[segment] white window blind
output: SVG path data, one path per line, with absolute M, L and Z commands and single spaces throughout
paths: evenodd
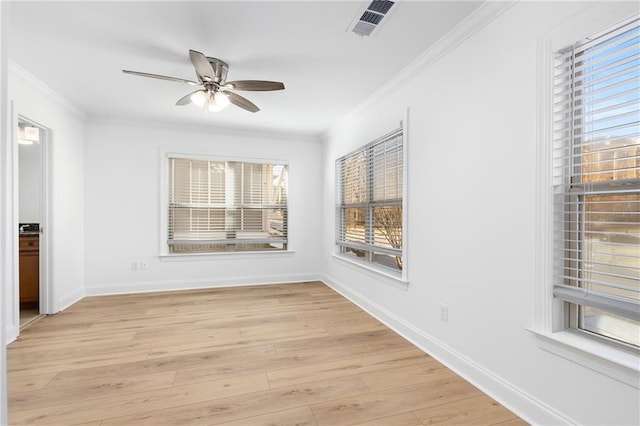
M 336 243 L 340 249 L 340 253 L 396 270 L 402 270 L 403 254 L 402 240 L 403 230 L 403 213 L 402 209 L 403 185 L 403 136 L 401 128 L 379 139 L 336 161 Z
M 578 43 L 558 53 L 556 60 L 554 82 L 554 148 L 553 152 L 554 192 L 554 296 L 565 301 L 564 319 L 567 327 L 623 342 L 640 347 L 640 30 L 638 16 L 623 25 Z
M 169 157 L 168 245 L 170 253 L 266 250 L 287 249 L 287 165 L 209 160 L 204 159 Z

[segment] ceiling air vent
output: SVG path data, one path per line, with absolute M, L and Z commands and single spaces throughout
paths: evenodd
M 352 32 L 361 36 L 369 36 L 380 24 L 391 8 L 394 4 L 394 1 L 384 0 L 373 0 L 366 8 L 360 17 L 354 20 L 350 28 Z

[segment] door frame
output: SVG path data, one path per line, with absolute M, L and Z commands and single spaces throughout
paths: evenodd
M 40 182 L 41 190 L 39 204 L 41 233 L 39 239 L 39 314 L 53 314 L 53 306 L 51 270 L 51 251 L 53 235 L 51 231 L 52 217 L 51 157 L 52 130 L 46 126 L 24 115 L 18 113 L 14 106 L 13 111 L 13 141 L 14 153 L 13 157 L 14 167 L 14 200 L 13 227 L 17 235 L 19 220 L 19 149 L 17 140 L 18 136 L 18 123 L 24 123 L 41 129 L 40 152 Z M 14 274 L 14 290 L 13 295 L 14 315 L 13 319 L 19 334 L 19 270 L 18 266 L 19 256 L 18 242 L 16 238 L 15 250 L 16 262 L 16 274 Z

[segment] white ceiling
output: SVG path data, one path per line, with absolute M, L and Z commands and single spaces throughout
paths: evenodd
M 480 5 L 480 1 L 398 1 L 372 37 L 359 37 L 346 29 L 370 1 L 297 1 L 101 2 L 91 1 L 53 2 L 11 2 L 9 8 L 9 58 L 92 117 L 120 118 L 259 131 L 286 132 L 315 135 L 320 134 L 352 110 Z M 253 114 L 231 105 L 222 112 L 207 114 L 193 105 L 175 106 L 176 100 L 195 89 L 186 84 L 122 74 L 122 68 L 194 80 L 195 73 L 188 56 L 189 48 L 229 62 L 228 80 L 254 79 L 283 81 L 287 90 L 272 92 L 238 92 L 258 105 L 262 111 Z

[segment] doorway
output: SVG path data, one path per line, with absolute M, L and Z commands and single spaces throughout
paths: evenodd
M 18 271 L 19 321 L 19 328 L 23 329 L 39 319 L 46 311 L 43 301 L 44 287 L 43 261 L 46 257 L 46 244 L 44 244 L 45 214 L 44 201 L 46 176 L 45 171 L 45 146 L 47 133 L 46 129 L 24 118 L 19 118 L 17 143 L 18 151 L 18 209 L 17 216 L 19 240 L 18 245 L 19 266 Z

